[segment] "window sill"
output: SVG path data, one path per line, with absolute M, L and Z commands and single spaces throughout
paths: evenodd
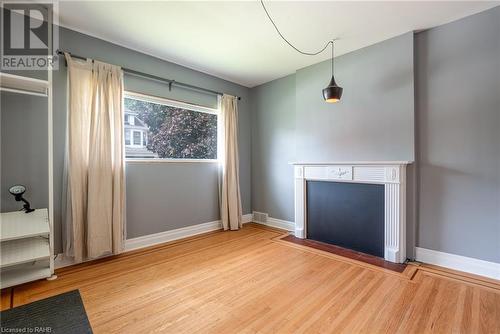
M 219 161 L 215 159 L 140 159 L 129 158 L 125 159 L 125 164 L 129 164 L 129 163 L 133 164 L 164 163 L 219 163 Z

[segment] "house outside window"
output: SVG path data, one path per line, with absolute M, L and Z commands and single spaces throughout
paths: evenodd
M 125 108 L 124 122 L 125 144 L 125 150 L 126 158 L 158 158 L 158 155 L 148 150 L 146 141 L 143 139 L 148 130 L 148 128 L 141 119 L 137 118 L 138 115 L 137 112 Z

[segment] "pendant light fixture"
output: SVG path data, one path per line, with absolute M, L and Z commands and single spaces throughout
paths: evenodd
M 323 89 L 323 97 L 326 102 L 331 103 L 335 103 L 339 101 L 340 101 L 342 95 L 343 89 L 343 88 L 338 86 L 335 81 L 334 74 L 334 42 L 333 40 L 331 41 L 332 47 L 332 55 L 331 62 L 332 76 L 330 82 L 327 87 Z
M 332 76 L 330 82 L 327 87 L 322 90 L 324 100 L 329 103 L 335 103 L 341 100 L 343 88 L 337 85 L 334 78 L 334 43 L 335 39 L 328 41 L 324 47 L 320 50 L 316 52 L 305 52 L 300 50 L 287 40 L 280 31 L 271 17 L 264 4 L 263 0 L 260 0 L 262 6 L 267 16 L 277 32 L 282 39 L 291 47 L 298 52 L 304 55 L 313 56 L 317 55 L 325 51 L 330 43 L 332 46 L 332 59 L 331 57 Z

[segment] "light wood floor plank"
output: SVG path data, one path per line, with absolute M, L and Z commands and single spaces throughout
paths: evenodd
M 426 265 L 418 266 L 411 265 L 401 274 L 323 252 L 290 244 L 279 239 L 283 232 L 251 224 L 238 231 L 212 233 L 59 270 L 57 280 L 30 283 L 15 288 L 13 298 L 16 306 L 79 288 L 90 321 L 95 333 L 339 333 L 500 333 L 500 282 Z M 2 308 L 7 307 L 8 294 L 2 291 Z

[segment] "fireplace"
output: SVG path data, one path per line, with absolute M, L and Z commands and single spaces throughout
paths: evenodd
M 379 184 L 373 184 L 325 181 L 307 181 L 306 188 L 306 203 L 307 239 L 324 242 L 384 258 L 384 186 Z
M 388 261 L 402 264 L 406 259 L 406 165 L 410 162 L 353 162 L 331 163 L 294 163 L 295 185 L 295 237 L 306 238 L 330 243 L 381 257 Z M 365 207 L 361 213 L 356 207 Z M 311 226 L 307 225 L 310 220 Z

